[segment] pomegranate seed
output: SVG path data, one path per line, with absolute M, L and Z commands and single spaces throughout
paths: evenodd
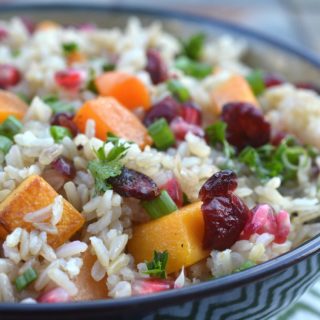
M 174 118 L 181 115 L 181 106 L 173 97 L 169 96 L 168 96 L 163 99 L 154 105 L 146 115 L 144 119 L 144 123 L 147 127 L 157 120 L 157 119 L 164 118 L 170 123 Z
M 77 26 L 78 27 L 76 28 L 80 30 L 80 31 L 91 32 L 97 29 L 97 26 L 95 24 L 91 23 L 83 23 Z
M 200 127 L 196 125 L 188 123 L 180 117 L 177 117 L 171 122 L 170 127 L 174 134 L 176 139 L 179 140 L 184 140 L 187 133 L 190 132 L 200 137 L 204 137 L 205 134 L 203 129 Z
M 194 125 L 201 126 L 202 118 L 201 112 L 197 106 L 193 103 L 192 102 L 188 102 L 183 104 L 182 105 L 182 117 L 186 122 Z
M 74 178 L 76 174 L 76 170 L 72 162 L 69 160 L 63 157 L 61 157 L 55 160 L 51 163 L 51 167 L 63 175 L 67 178 L 72 179 Z
M 0 41 L 1 41 L 5 40 L 8 36 L 8 32 L 4 29 L 0 28 Z
M 85 78 L 85 76 L 84 72 L 74 69 L 68 69 L 62 71 L 56 72 L 55 76 L 55 80 L 58 85 L 63 88 L 67 90 L 78 90 L 84 82 Z
M 26 17 L 20 17 L 21 22 L 22 22 L 29 33 L 30 34 L 31 34 L 35 31 L 36 27 L 35 23 L 30 19 Z
M 204 184 L 201 188 L 199 192 L 199 198 L 203 201 L 211 200 L 214 196 L 218 196 L 227 195 L 234 191 L 237 187 L 237 176 L 234 171 L 228 170 L 223 170 L 212 175 Z
M 159 279 L 152 278 L 154 279 L 139 279 L 134 281 L 132 285 L 132 291 L 133 295 L 141 295 L 150 294 L 163 291 L 169 290 L 174 288 L 174 282 L 169 280 Z
M 204 234 L 203 247 L 206 249 L 210 249 L 223 250 L 229 248 L 238 240 L 241 233 L 247 222 L 249 214 L 249 210 L 242 200 L 232 193 L 224 196 L 216 196 L 211 200 L 204 202 L 201 207 L 204 219 Z
M 276 216 L 273 209 L 269 205 L 265 204 L 261 204 L 256 206 L 253 210 L 245 227 L 241 236 L 241 239 L 249 239 L 251 235 L 256 234 L 260 234 L 267 233 L 271 234 L 275 236 L 275 242 L 280 243 L 285 242 L 287 238 L 290 231 L 290 219 L 289 214 L 285 211 L 280 211 Z
M 149 74 L 153 83 L 154 84 L 158 84 L 167 80 L 168 78 L 168 74 L 167 67 L 164 62 L 159 52 L 155 49 L 150 48 L 152 49 L 148 49 L 146 54 L 147 58 L 147 63 L 146 70 Z
M 285 82 L 283 78 L 277 75 L 273 74 L 266 74 L 264 77 L 264 81 L 265 87 L 269 88 L 271 87 L 280 85 L 284 83 Z
M 13 66 L 5 64 L 0 64 L 0 88 L 6 89 L 12 86 L 13 86 L 17 85 L 20 81 L 21 79 L 21 75 L 18 69 Z
M 264 118 L 262 111 L 258 109 L 249 103 L 237 102 L 225 104 L 223 107 L 222 116 L 222 120 L 227 123 L 227 141 L 241 151 L 245 146 L 259 147 L 269 142 L 271 131 L 271 125 Z
M 305 89 L 314 91 L 319 94 L 320 94 L 320 88 L 315 85 L 311 83 L 305 82 L 299 82 L 295 84 L 296 87 L 301 89 Z
M 115 177 L 110 178 L 107 180 L 112 186 L 114 190 L 119 194 L 124 197 L 131 197 L 142 200 L 151 200 L 155 198 L 160 195 L 160 191 L 157 185 L 152 179 L 145 175 L 141 173 L 131 169 L 124 167 L 120 175 Z
M 183 193 L 181 188 L 176 178 L 171 178 L 171 179 L 167 181 L 164 185 L 160 186 L 161 191 L 162 190 L 166 190 L 172 199 L 176 204 L 178 207 L 182 207 L 183 203 Z
M 52 118 L 51 123 L 52 125 L 56 125 L 64 127 L 69 129 L 73 136 L 76 136 L 78 133 L 78 129 L 76 125 L 73 121 L 73 116 L 69 114 L 65 113 L 58 113 Z
M 37 300 L 40 303 L 55 303 L 68 302 L 72 300 L 70 296 L 66 290 L 60 287 L 59 287 L 48 291 L 40 295 Z

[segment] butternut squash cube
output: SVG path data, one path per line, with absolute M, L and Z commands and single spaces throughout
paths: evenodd
M 0 205 L 0 239 L 5 239 L 8 233 L 11 233 L 15 228 L 20 227 L 30 231 L 34 228 L 32 224 L 23 220 L 24 215 L 30 212 L 38 210 L 52 204 L 56 196 L 58 196 L 57 192 L 41 177 L 36 175 L 33 175 L 24 180 Z M 64 208 L 62 217 L 60 221 L 57 225 L 58 233 L 56 234 L 48 234 L 48 244 L 55 248 L 64 243 L 82 227 L 85 221 L 83 217 L 67 200 L 63 199 Z
M 152 260 L 154 250 L 163 252 L 167 250 L 169 254 L 167 268 L 168 273 L 179 271 L 183 266 L 187 267 L 209 256 L 209 251 L 203 249 L 202 245 L 204 232 L 204 222 L 201 210 L 201 203 L 197 202 L 182 208 L 173 213 L 147 223 L 135 226 L 133 229 L 133 235 L 128 244 L 128 252 L 132 254 L 136 263 L 138 263 Z
M 106 284 L 106 277 L 99 281 L 95 281 L 91 276 L 91 270 L 96 260 L 96 256 L 92 255 L 89 250 L 85 251 L 82 256 L 83 261 L 83 265 L 79 274 L 74 280 L 74 282 L 78 289 L 78 294 L 72 298 L 73 300 L 78 301 L 90 300 L 107 299 L 108 297 L 108 292 Z
M 259 106 L 254 94 L 245 78 L 240 75 L 232 75 L 230 78 L 220 85 L 212 90 L 211 94 L 211 98 L 213 105 L 213 111 L 214 115 L 218 116 L 221 114 L 224 104 L 231 102 L 246 102 L 250 103 L 259 108 Z

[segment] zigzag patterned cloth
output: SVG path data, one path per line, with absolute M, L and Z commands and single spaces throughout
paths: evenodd
M 309 320 L 320 320 L 320 280 L 315 285 L 304 294 L 294 305 L 279 316 L 275 318 L 269 320 L 302 320 L 300 319 Z

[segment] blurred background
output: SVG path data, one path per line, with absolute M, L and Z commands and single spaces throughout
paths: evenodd
M 320 0 L 220 0 L 112 0 L 91 0 L 90 2 L 127 5 L 125 4 L 152 6 L 181 9 L 185 11 L 224 19 L 243 25 L 284 40 L 293 44 L 309 48 L 314 51 L 320 54 L 320 41 L 318 41 L 320 25 Z M 23 0 L 0 0 L 0 3 L 26 3 L 29 1 Z M 88 3 L 88 0 L 64 0 L 63 3 Z M 56 3 L 59 1 L 49 0 L 34 0 L 31 2 L 44 3 Z

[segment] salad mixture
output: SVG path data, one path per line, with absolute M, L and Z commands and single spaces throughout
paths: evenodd
M 263 70 L 250 68 L 240 61 L 246 50 L 246 42 L 226 36 L 209 40 L 202 32 L 180 39 L 164 31 L 158 22 L 145 27 L 135 18 L 130 19 L 125 29 L 103 29 L 89 23 L 73 26 L 64 26 L 52 21 L 33 22 L 23 17 L 0 22 L 0 302 L 47 303 L 114 298 L 148 294 L 187 286 L 244 270 L 283 254 L 320 232 L 319 178 L 320 166 L 320 100 L 318 88 L 308 83 L 290 83 L 282 76 Z

